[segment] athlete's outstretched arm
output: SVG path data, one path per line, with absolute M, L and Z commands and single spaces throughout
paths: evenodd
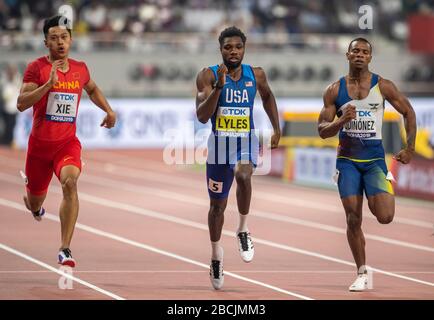
M 197 90 L 196 101 L 196 111 L 198 120 L 202 123 L 205 123 L 209 120 L 216 110 L 220 94 L 225 82 L 226 75 L 228 71 L 225 65 L 221 64 L 217 70 L 218 78 L 216 82 L 215 81 L 213 73 L 209 68 L 205 68 L 199 72 L 196 81 Z
M 273 127 L 274 132 L 271 138 L 271 148 L 273 149 L 278 147 L 279 140 L 281 135 L 279 119 L 277 107 L 275 98 L 270 88 L 267 80 L 266 75 L 263 69 L 259 67 L 255 67 L 253 70 L 255 75 L 256 80 L 257 88 L 261 97 L 264 109 L 266 112 Z
M 324 105 L 320 113 L 318 121 L 318 132 L 321 138 L 325 139 L 331 137 L 335 136 L 344 125 L 351 120 L 356 118 L 355 106 L 348 105 L 344 108 L 342 116 L 335 121 L 336 111 L 335 101 L 337 97 L 339 87 L 338 86 L 339 82 L 335 82 L 327 87 L 323 95 Z
M 54 85 L 58 80 L 57 74 L 57 70 L 64 62 L 61 60 L 57 60 L 53 62 L 49 80 L 41 86 L 33 82 L 29 82 L 23 83 L 21 88 L 20 93 L 17 99 L 17 109 L 21 112 L 31 107 L 43 97 Z
M 116 120 L 116 115 L 110 106 L 108 102 L 102 92 L 96 84 L 91 78 L 84 87 L 90 98 L 92 102 L 96 105 L 101 109 L 107 113 L 107 114 L 100 125 L 109 128 L 114 127 Z
M 396 155 L 395 159 L 405 164 L 410 162 L 414 152 L 415 148 L 415 142 L 417 129 L 415 113 L 409 101 L 397 88 L 394 83 L 389 80 L 384 79 L 380 79 L 379 86 L 380 90 L 384 97 L 399 113 L 403 115 L 407 139 L 407 146 Z

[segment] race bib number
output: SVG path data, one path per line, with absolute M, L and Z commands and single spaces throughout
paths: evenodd
M 356 112 L 356 119 L 352 120 L 344 125 L 343 130 L 349 137 L 360 138 L 370 138 L 376 136 L 376 115 L 374 111 L 370 110 L 365 110 L 357 109 Z
M 210 190 L 214 193 L 222 193 L 223 191 L 223 182 L 219 182 L 215 181 L 210 178 L 209 177 L 208 186 L 209 190 Z
M 219 107 L 216 118 L 216 130 L 220 136 L 245 137 L 249 135 L 250 131 L 250 107 Z
M 50 92 L 48 99 L 47 107 L 46 112 L 46 119 L 50 121 L 61 122 L 66 122 L 71 123 L 75 122 L 77 112 L 78 100 L 78 94 L 72 93 Z

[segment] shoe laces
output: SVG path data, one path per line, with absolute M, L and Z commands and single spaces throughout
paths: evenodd
M 62 249 L 62 251 L 65 255 L 67 258 L 72 258 L 71 250 L 68 248 L 64 248 L 66 249 Z
M 248 251 L 249 249 L 249 236 L 248 232 L 241 232 L 237 235 L 241 245 L 242 250 L 244 251 Z
M 358 276 L 354 283 L 355 284 L 357 284 L 361 282 L 364 283 L 366 280 L 367 274 L 363 273 L 364 274 L 358 274 Z
M 220 276 L 221 262 L 218 260 L 212 260 L 211 265 L 211 271 L 213 278 L 218 279 L 220 278 Z

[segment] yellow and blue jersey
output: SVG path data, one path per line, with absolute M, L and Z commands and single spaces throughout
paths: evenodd
M 350 104 L 356 106 L 356 119 L 350 121 L 340 130 L 339 135 L 338 158 L 344 158 L 356 161 L 369 161 L 379 159 L 384 159 L 384 149 L 382 143 L 382 127 L 384 111 L 384 99 L 379 88 L 378 80 L 379 76 L 373 73 L 369 93 L 367 97 L 359 100 L 353 99 L 349 96 L 346 84 L 345 77 L 341 77 L 338 96 L 335 102 L 338 117 L 340 117 L 345 107 Z
M 384 158 L 385 154 L 382 142 L 382 127 L 384 111 L 384 99 L 379 88 L 378 80 L 379 76 L 373 73 L 369 93 L 367 97 L 359 100 L 353 99 L 349 96 L 346 84 L 345 77 L 341 77 L 338 96 L 335 102 L 338 118 L 342 115 L 344 108 L 350 104 L 356 106 L 356 118 L 345 124 L 339 133 L 339 139 L 338 154 L 336 163 L 336 167 L 338 175 L 338 187 L 341 198 L 357 195 L 373 196 L 379 193 L 386 193 L 393 194 L 393 189 Z

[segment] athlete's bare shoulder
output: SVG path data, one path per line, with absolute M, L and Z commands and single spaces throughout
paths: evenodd
M 211 68 L 207 67 L 202 68 L 197 75 L 197 79 L 199 80 L 200 79 L 206 80 L 207 79 L 214 79 L 214 72 L 212 72 Z
M 328 85 L 324 91 L 323 97 L 329 99 L 336 99 L 338 95 L 340 86 L 340 80 L 338 80 Z
M 203 68 L 199 71 L 198 76 L 207 77 L 213 76 L 213 72 L 210 67 L 205 67 Z
M 391 80 L 384 78 L 380 76 L 378 76 L 378 83 L 380 87 L 380 89 L 383 87 L 387 88 L 386 89 L 391 87 L 395 87 L 395 84 Z
M 381 94 L 388 101 L 400 99 L 404 96 L 402 94 L 395 84 L 391 80 L 385 79 L 380 77 L 378 83 Z
M 263 68 L 258 66 L 259 67 L 253 67 L 252 65 L 252 69 L 256 79 L 258 80 L 262 80 L 266 79 L 266 75 L 264 70 Z
M 204 85 L 213 83 L 215 80 L 213 71 L 208 67 L 204 67 L 198 74 L 196 80 L 196 82 L 199 88 L 199 84 Z

